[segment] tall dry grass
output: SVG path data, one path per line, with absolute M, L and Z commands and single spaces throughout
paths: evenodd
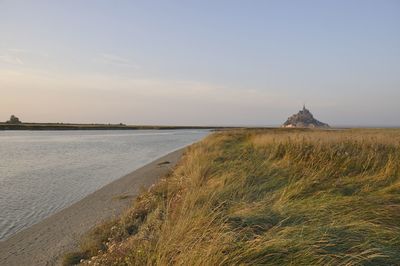
M 136 200 L 134 206 L 119 219 L 100 230 L 102 237 L 88 238 L 92 243 L 83 249 L 87 257 L 96 256 L 84 263 L 107 265 L 400 265 L 400 130 L 350 130 L 338 131 L 292 130 L 272 130 L 241 130 L 216 133 L 188 149 L 180 164 L 170 176 L 160 181 Z

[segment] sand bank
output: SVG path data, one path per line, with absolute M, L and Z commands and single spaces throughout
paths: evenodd
M 180 149 L 162 157 L 107 185 L 67 208 L 24 230 L 16 234 L 5 241 L 0 242 L 0 265 L 5 265 L 9 266 L 18 265 L 56 265 L 60 264 L 60 260 L 65 252 L 70 251 L 77 247 L 80 237 L 91 228 L 98 223 L 119 215 L 124 209 L 130 205 L 132 198 L 138 195 L 141 187 L 148 187 L 158 179 L 170 172 L 171 168 L 175 166 L 182 154 L 184 149 Z

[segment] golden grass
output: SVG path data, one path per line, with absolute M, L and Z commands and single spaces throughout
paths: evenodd
M 140 196 L 129 211 L 110 225 L 102 228 L 100 236 L 89 238 L 92 242 L 81 250 L 90 254 L 84 264 L 115 265 L 400 265 L 400 130 L 354 130 L 332 131 L 275 129 L 277 130 L 240 130 L 215 133 L 188 149 L 180 164 L 170 176 L 163 179 Z

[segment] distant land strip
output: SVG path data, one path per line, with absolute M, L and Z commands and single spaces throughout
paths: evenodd
M 136 125 L 114 124 L 84 124 L 62 123 L 22 123 L 16 124 L 4 123 L 0 123 L 0 130 L 138 130 L 142 129 L 153 130 L 162 130 L 185 129 L 223 129 L 236 128 L 234 127 L 196 126 L 169 126 L 147 125 Z

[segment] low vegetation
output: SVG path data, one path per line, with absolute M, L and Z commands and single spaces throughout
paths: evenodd
M 82 241 L 82 251 L 77 255 L 85 259 L 81 264 L 114 265 L 400 265 L 400 130 L 353 130 L 333 131 L 276 129 L 272 130 L 240 130 L 215 133 L 189 148 L 175 171 L 140 195 L 129 210 L 120 218 L 98 227 Z M 76 254 L 70 254 L 70 261 L 76 261 Z

